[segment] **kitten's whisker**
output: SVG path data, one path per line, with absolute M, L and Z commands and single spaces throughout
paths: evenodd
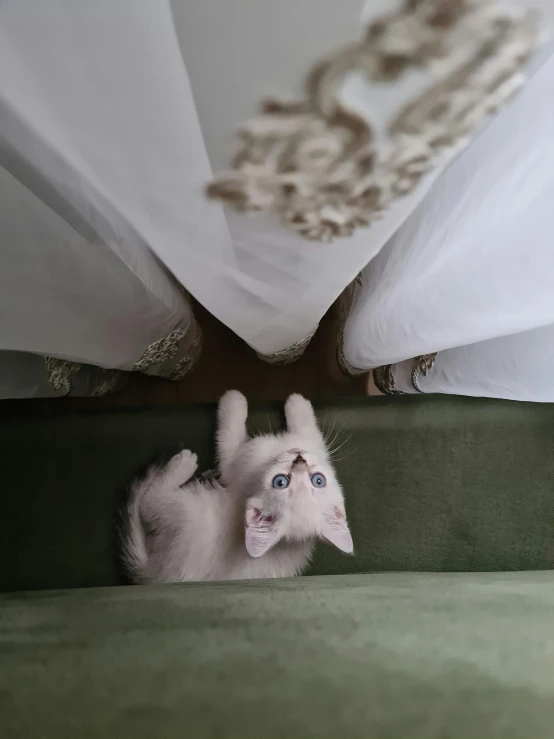
M 327 446 L 329 443 L 330 438 L 334 431 L 336 422 L 334 417 L 328 427 L 326 434 L 325 432 L 324 441 Z
M 339 439 L 340 434 L 338 434 L 333 441 L 333 444 L 329 446 L 329 451 L 332 455 L 334 453 L 348 442 L 351 438 L 351 436 L 347 436 L 341 443 L 335 445 L 335 444 Z
M 351 437 L 347 437 L 347 438 L 342 441 L 342 442 L 335 447 L 331 449 L 331 453 L 334 453 L 343 447 L 347 442 L 351 440 Z
M 334 460 L 337 453 L 339 451 L 347 444 L 352 440 L 352 436 L 347 436 L 345 440 L 342 442 L 329 451 L 329 459 Z
M 343 431 L 343 428 L 339 428 L 336 432 L 333 437 L 328 443 L 328 447 L 332 447 L 336 443 L 340 436 Z
M 347 454 L 347 455 L 343 457 L 335 458 L 332 460 L 334 465 L 335 464 L 340 463 L 344 461 L 350 457 L 351 455 L 352 454 Z
M 337 458 L 333 458 L 332 460 L 334 463 L 343 461 L 353 455 L 353 454 L 359 450 L 359 447 L 355 447 L 357 448 L 351 450 L 346 454 L 341 457 Z

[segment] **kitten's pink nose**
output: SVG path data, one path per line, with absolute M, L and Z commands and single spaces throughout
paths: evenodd
M 293 462 L 293 465 L 300 464 L 306 464 L 306 460 L 304 459 L 300 453 L 299 452 Z

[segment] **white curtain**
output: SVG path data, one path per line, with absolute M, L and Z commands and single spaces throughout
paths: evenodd
M 271 64 L 274 71 L 287 60 L 289 75 L 301 80 L 309 59 L 358 33 L 362 0 L 349 0 L 341 10 L 328 0 L 311 1 L 300 10 L 288 3 L 277 13 L 273 3 L 175 2 L 185 63 L 179 45 L 169 0 L 6 0 L 0 4 L 0 133 L 11 150 L 24 158 L 102 241 L 115 245 L 123 260 L 140 270 L 139 248 L 145 244 L 203 305 L 262 353 L 272 353 L 310 334 L 331 302 L 373 254 L 362 237 L 338 251 L 303 242 L 268 220 L 252 221 L 224 211 L 221 206 L 206 199 L 204 189 L 213 176 L 203 137 L 230 158 L 233 143 L 230 135 L 243 116 L 253 112 L 256 99 L 266 88 L 254 89 L 252 76 L 241 79 L 241 72 L 258 66 L 262 84 L 272 86 Z M 117 367 L 129 356 L 134 332 L 120 326 L 118 342 L 106 338 L 101 350 L 90 342 L 90 330 L 82 331 L 82 342 L 69 332 L 70 353 L 59 331 L 54 342 L 49 314 L 35 315 L 32 326 L 22 322 L 18 306 L 33 295 L 37 307 L 43 304 L 24 274 L 11 278 L 9 261 L 3 259 L 0 288 L 2 321 L 0 337 L 3 348 L 22 348 Z M 89 247 L 78 258 L 90 263 L 90 281 L 96 285 L 97 250 Z M 196 94 L 206 127 L 203 134 L 187 71 L 189 63 L 196 77 Z M 324 5 L 326 10 L 310 34 L 302 30 Z M 100 300 L 98 309 L 117 313 L 118 306 Z M 272 19 L 281 18 L 277 44 Z M 259 37 L 256 53 L 246 42 Z M 88 305 L 89 323 L 94 321 L 95 307 Z M 95 325 L 101 333 L 106 324 L 99 319 Z M 118 280 L 111 269 L 106 279 Z M 137 307 L 136 319 L 145 314 Z
M 540 59 L 540 65 L 517 99 L 504 111 L 437 181 L 431 191 L 364 272 L 362 284 L 345 330 L 344 353 L 346 361 L 355 371 L 387 366 L 385 389 L 406 392 L 440 392 L 554 402 L 554 46 L 547 46 Z
M 414 365 L 412 361 L 400 362 L 390 368 L 394 381 L 394 388 L 398 391 L 408 393 L 435 393 L 497 398 L 533 402 L 554 402 L 554 324 L 543 327 L 439 352 L 432 368 L 426 372 L 417 371 L 414 388 Z
M 182 112 L 188 101 L 194 121 L 194 108 L 168 71 L 173 70 L 182 84 L 182 65 L 173 33 L 170 10 L 156 3 L 98 2 L 51 0 L 7 1 L 0 5 L 0 283 L 0 397 L 51 396 L 67 394 L 100 394 L 119 387 L 119 370 L 137 370 L 178 379 L 187 373 L 199 353 L 199 336 L 186 294 L 149 247 L 145 225 L 162 218 L 171 192 L 173 209 L 182 212 L 183 193 L 194 189 L 174 176 L 181 171 L 201 182 L 208 170 L 199 171 L 194 157 L 204 163 L 202 147 L 186 146 L 186 131 L 179 130 L 183 115 L 174 122 L 171 113 L 176 105 Z M 151 59 L 160 58 L 159 74 L 149 74 Z M 192 242 L 185 228 L 180 243 Z M 171 99 L 171 111 L 164 110 L 163 102 Z M 170 43 L 160 33 L 165 27 Z
M 316 60 L 359 38 L 364 20 L 391 6 L 386 3 L 366 3 L 361 0 L 308 0 L 277 3 L 272 0 L 174 0 L 172 8 L 168 0 L 5 0 L 0 4 L 1 133 L 11 150 L 23 157 L 103 242 L 114 244 L 125 262 L 136 268 L 141 245 L 149 249 L 204 306 L 263 355 L 271 355 L 302 341 L 314 331 L 325 311 L 390 237 L 423 196 L 441 168 L 430 173 L 410 195 L 395 202 L 379 221 L 331 244 L 312 243 L 282 226 L 277 216 L 265 215 L 249 218 L 205 199 L 204 188 L 216 171 L 226 166 L 233 150 L 233 134 L 242 121 L 253 114 L 261 98 L 268 94 L 299 94 L 308 70 Z M 350 78 L 342 91 L 349 104 L 378 118 L 381 108 L 389 112 L 405 101 L 405 90 L 365 86 Z M 14 345 L 67 356 L 67 349 L 49 341 L 51 333 L 39 319 L 34 327 L 42 340 L 35 346 L 33 330 L 24 343 L 19 319 L 1 327 L 4 348 Z M 108 356 L 73 346 L 74 356 L 105 365 Z M 127 331 L 110 364 L 120 366 L 130 335 Z M 97 256 L 89 248 L 87 259 Z
M 364 23 L 403 3 L 323 0 L 239 0 L 94 0 L 3 0 L 0 6 L 0 126 L 6 234 L 15 237 L 2 259 L 0 277 L 0 348 L 49 355 L 68 360 L 124 369 L 140 366 L 140 351 L 189 321 L 189 310 L 165 268 L 215 315 L 264 356 L 276 355 L 310 336 L 326 310 L 413 211 L 457 150 L 438 158 L 405 197 L 397 197 L 372 224 L 332 243 L 311 242 L 284 226 L 275 214 L 248 217 L 206 199 L 205 186 L 231 158 L 234 131 L 266 95 L 299 95 L 312 63 L 360 37 Z M 367 119 L 378 134 L 412 95 L 421 93 L 443 62 L 432 59 L 428 70 L 417 64 L 395 84 L 369 83 L 355 73 L 346 76 L 340 90 L 341 101 Z M 354 365 L 364 368 L 366 360 L 350 352 Z
M 88 203 L 90 220 L 85 221 L 21 160 L 14 155 L 0 169 L 0 222 L 2 270 L 0 274 L 0 345 L 3 350 L 30 352 L 110 368 L 131 370 L 149 345 L 179 328 L 186 329 L 193 318 L 189 306 L 179 290 L 136 236 L 127 233 L 123 240 L 116 226 L 108 236 L 108 224 L 101 223 L 101 215 Z
M 213 313 L 265 357 L 282 351 L 311 335 L 330 306 L 365 265 L 377 254 L 395 229 L 415 207 L 441 169 L 431 172 L 411 195 L 394 203 L 381 220 L 333 243 L 311 242 L 283 226 L 277 216 L 262 214 L 247 217 L 226 207 L 222 224 L 219 206 L 202 204 L 197 221 L 202 255 L 191 269 L 188 254 L 170 248 L 162 239 L 151 243 L 181 281 Z M 257 111 L 261 100 L 270 95 L 301 96 L 307 73 L 315 62 L 358 39 L 366 23 L 391 8 L 390 0 L 343 0 L 312 0 L 276 2 L 272 0 L 242 0 L 233 3 L 222 0 L 173 0 L 175 25 L 195 101 L 209 160 L 214 174 L 227 168 L 236 145 L 236 133 L 240 126 Z M 353 76 L 343 85 L 342 98 L 377 124 L 382 124 L 395 108 L 406 101 L 406 89 L 365 84 Z M 214 236 L 204 238 L 206 207 L 209 211 L 208 221 L 221 225 L 217 251 Z M 200 194 L 201 181 L 196 183 Z

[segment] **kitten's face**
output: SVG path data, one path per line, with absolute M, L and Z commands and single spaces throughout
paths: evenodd
M 333 544 L 343 551 L 349 553 L 353 551 L 352 539 L 347 525 L 342 491 L 323 444 L 316 442 L 312 444 L 288 434 L 282 437 L 253 440 L 251 452 L 248 456 L 247 464 L 250 468 L 250 484 L 254 485 L 256 492 L 247 502 L 246 513 L 246 547 L 251 556 L 259 557 L 279 540 L 302 541 L 319 538 Z

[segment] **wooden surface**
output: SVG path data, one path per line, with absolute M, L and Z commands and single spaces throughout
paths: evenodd
M 136 373 L 130 374 L 127 386 L 117 393 L 101 398 L 73 398 L 41 399 L 22 401 L 4 401 L 0 406 L 22 404 L 44 412 L 63 409 L 82 410 L 143 405 L 157 405 L 216 401 L 227 389 L 237 389 L 243 392 L 250 401 L 283 400 L 291 393 L 298 392 L 311 399 L 366 394 L 367 377 L 349 378 L 342 374 L 336 360 L 336 340 L 339 324 L 336 308 L 332 308 L 322 321 L 318 330 L 303 356 L 293 364 L 282 367 L 274 367 L 262 362 L 250 348 L 230 330 L 196 303 L 194 310 L 203 332 L 203 348 L 201 358 L 192 373 L 180 382 L 172 382 Z

